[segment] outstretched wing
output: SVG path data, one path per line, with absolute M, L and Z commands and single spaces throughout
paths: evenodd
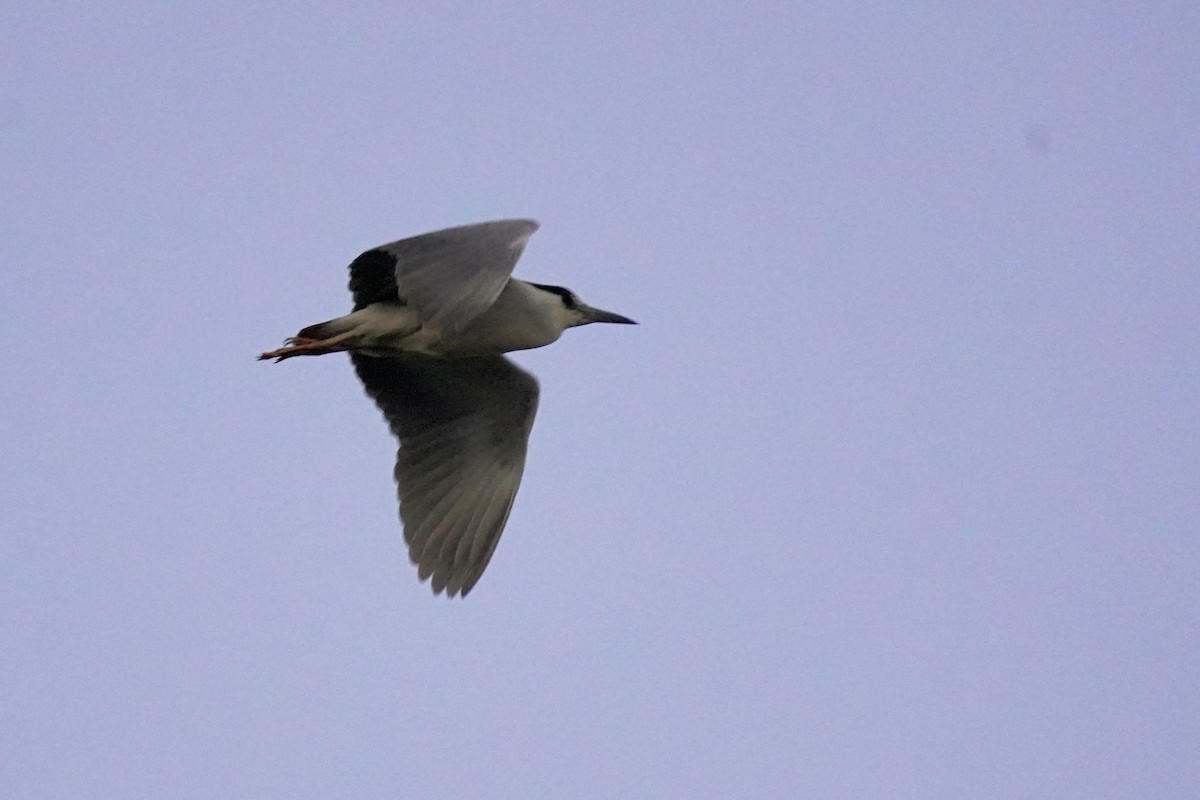
M 538 224 L 531 220 L 514 219 L 488 222 L 445 229 L 397 241 L 364 252 L 350 264 L 350 287 L 357 310 L 373 302 L 400 299 L 415 308 L 425 326 L 445 337 L 459 331 L 494 302 L 510 276 L 530 236 L 536 231 Z
M 538 384 L 535 378 L 502 356 L 442 360 L 416 353 L 380 358 L 354 353 L 351 358 L 368 394 L 374 399 L 400 442 L 395 472 L 402 522 L 411 560 L 417 565 L 420 580 L 432 577 L 433 592 L 466 596 L 483 573 L 503 531 L 522 477 L 528 439 L 537 408 Z

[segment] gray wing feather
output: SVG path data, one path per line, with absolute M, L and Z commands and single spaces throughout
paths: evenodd
M 394 260 L 394 281 L 399 298 L 416 309 L 424 325 L 443 336 L 458 332 L 493 303 L 508 280 L 529 238 L 539 227 L 534 220 L 509 219 L 449 228 L 383 245 L 369 252 L 384 253 Z
M 421 580 L 430 578 L 434 592 L 467 595 L 485 570 L 505 526 L 522 476 L 529 434 L 536 411 L 539 387 L 535 378 L 502 356 L 443 360 L 418 354 L 404 354 L 394 357 L 375 357 L 354 353 L 351 358 L 368 394 L 376 401 L 400 443 L 394 474 L 396 480 L 405 539 Z

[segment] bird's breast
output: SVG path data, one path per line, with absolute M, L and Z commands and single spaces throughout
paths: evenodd
M 437 343 L 438 353 L 450 357 L 464 357 L 496 354 L 540 347 L 556 341 L 561 335 L 562 329 L 553 313 L 554 305 L 546 302 L 541 293 L 521 281 L 510 280 L 493 304 L 459 331 L 447 335 Z

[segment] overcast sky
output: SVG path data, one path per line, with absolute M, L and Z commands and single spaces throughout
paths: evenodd
M 0 15 L 0 796 L 7 798 L 1158 798 L 1194 797 L 1200 773 L 1200 8 L 1194 3 L 469 3 L 7 3 Z M 543 382 L 523 486 L 492 565 L 466 601 L 433 597 L 406 559 L 390 476 L 396 445 L 343 355 L 268 364 L 253 359 L 301 327 L 348 310 L 345 267 L 362 249 L 435 228 L 511 215 L 541 220 L 516 275 L 560 285 L 643 324 L 572 329 L 556 345 L 514 357 Z

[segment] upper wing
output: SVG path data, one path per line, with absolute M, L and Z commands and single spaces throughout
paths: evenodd
M 506 523 L 523 471 L 528 439 L 539 398 L 537 380 L 503 356 L 443 360 L 414 353 L 384 358 L 352 353 L 353 364 L 368 394 L 375 400 L 400 442 L 395 472 L 405 539 L 421 580 L 431 576 L 433 591 L 467 595 L 485 570 Z
M 492 304 L 506 283 L 529 238 L 539 226 L 535 221 L 515 219 L 488 222 L 445 229 L 401 240 L 363 252 L 350 266 L 350 289 L 353 294 L 356 310 L 379 300 L 399 298 L 416 309 L 424 325 L 444 336 L 458 331 Z

